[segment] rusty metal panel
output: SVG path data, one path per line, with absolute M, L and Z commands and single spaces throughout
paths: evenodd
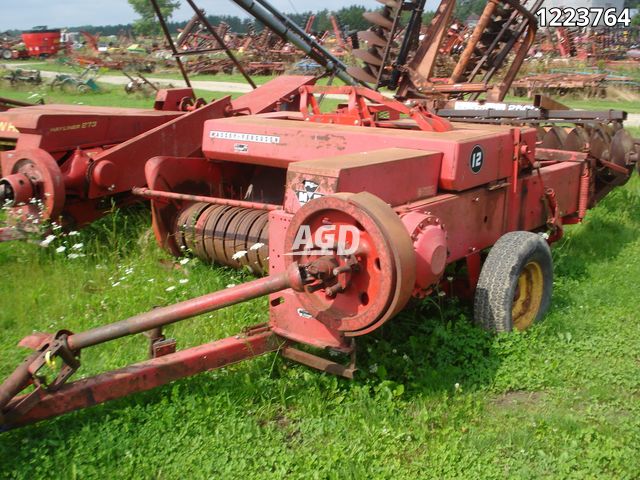
M 447 264 L 464 258 L 468 255 L 491 246 L 504 233 L 503 228 L 506 203 L 506 188 L 491 190 L 483 187 L 459 194 L 448 194 L 440 195 L 424 202 L 417 202 L 405 209 L 397 209 L 403 211 L 417 211 L 437 217 L 447 232 L 447 241 L 448 251 Z
M 81 147 L 99 146 L 118 143 L 182 115 L 182 112 L 159 111 L 148 109 L 138 109 L 73 105 L 41 105 L 30 107 L 19 107 L 3 113 L 4 119 L 13 124 L 25 137 L 24 141 L 21 135 L 18 146 L 19 148 L 38 147 L 53 152 Z M 26 140 L 26 133 L 31 137 Z
M 380 150 L 304 161 L 291 164 L 288 169 L 285 199 L 285 207 L 287 211 L 294 212 L 303 204 L 316 197 L 339 192 L 350 192 L 355 193 L 366 191 L 383 199 L 391 205 L 399 205 L 420 199 L 436 195 L 442 153 L 400 148 L 390 148 Z
M 507 177 L 510 173 L 513 154 L 513 139 L 510 127 L 485 125 L 471 128 L 464 124 L 459 124 L 450 132 L 430 132 L 396 128 L 378 128 L 325 124 L 268 118 L 255 116 L 211 120 L 205 123 L 203 149 L 206 156 L 212 159 L 265 165 L 280 168 L 287 168 L 290 163 L 312 159 L 395 147 L 443 152 L 440 188 L 449 190 L 460 191 L 498 179 Z M 469 167 L 476 145 L 482 149 L 482 165 L 479 171 L 474 173 Z
M 232 108 L 244 114 L 256 114 L 270 111 L 280 106 L 285 110 L 297 110 L 299 107 L 298 102 L 291 103 L 293 98 L 298 98 L 298 91 L 301 86 L 312 84 L 315 77 L 311 76 L 296 76 L 282 75 L 252 91 L 243 95 L 232 101 Z
M 545 188 L 552 188 L 556 196 L 559 217 L 563 217 L 578 211 L 580 181 L 579 179 L 584 165 L 580 162 L 564 162 L 540 168 L 540 177 L 535 172 L 521 180 L 519 189 L 520 195 L 520 209 L 518 217 L 518 230 L 532 230 L 545 225 L 548 213 L 543 201 Z

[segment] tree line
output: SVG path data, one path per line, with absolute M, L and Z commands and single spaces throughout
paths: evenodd
M 320 32 L 332 29 L 330 17 L 335 16 L 341 28 L 345 31 L 353 31 L 364 30 L 372 26 L 361 16 L 367 10 L 364 6 L 353 5 L 333 11 L 326 9 L 296 13 L 287 13 L 288 17 L 303 28 L 311 15 L 317 16 L 313 25 L 313 31 Z M 128 0 L 132 7 L 139 17 L 136 21 L 127 24 L 105 25 L 82 25 L 67 28 L 72 31 L 86 31 L 93 34 L 99 33 L 103 36 L 119 35 L 123 33 L 134 33 L 146 35 L 156 35 L 162 33 L 152 8 L 148 0 Z M 251 28 L 260 31 L 265 27 L 250 17 L 242 17 L 230 15 L 215 15 L 211 14 L 206 16 L 213 26 L 223 22 L 230 24 L 231 31 L 243 34 L 247 33 Z M 159 0 L 159 4 L 167 21 L 168 27 L 171 33 L 175 34 L 186 25 L 187 21 L 179 21 L 171 20 L 172 14 L 180 3 L 172 0 Z M 456 17 L 463 20 L 473 13 L 477 14 L 481 12 L 487 1 L 473 0 L 463 0 L 458 2 L 456 9 Z M 423 19 L 427 23 L 432 17 L 434 12 L 426 12 Z M 18 30 L 6 32 L 16 35 L 20 34 Z

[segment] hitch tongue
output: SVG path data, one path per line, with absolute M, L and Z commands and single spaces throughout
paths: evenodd
M 144 313 L 121 321 L 74 334 L 65 330 L 43 341 L 37 351 L 28 357 L 0 386 L 0 431 L 80 408 L 151 388 L 179 378 L 273 350 L 275 344 L 269 340 L 273 334 L 267 329 L 251 335 L 244 340 L 237 337 L 226 339 L 174 353 L 172 344 L 163 344 L 161 328 L 178 321 L 290 288 L 298 292 L 304 291 L 305 287 L 319 281 L 324 287 L 346 273 L 341 270 L 333 272 L 338 265 L 323 258 L 305 265 L 293 263 L 283 272 Z M 145 332 L 152 338 L 152 360 L 67 384 L 67 381 L 80 366 L 79 355 L 82 349 L 122 337 Z M 57 370 L 57 376 L 49 381 L 44 372 Z M 30 385 L 36 386 L 32 392 L 20 395 Z M 54 363 L 57 358 L 63 361 L 59 369 Z
M 155 330 L 178 321 L 290 288 L 301 292 L 305 283 L 310 282 L 305 268 L 293 263 L 287 270 L 279 274 L 262 278 L 165 307 L 157 308 L 145 313 L 117 322 L 75 334 L 65 331 L 60 332 L 53 337 L 52 341 L 42 345 L 39 350 L 28 357 L 0 386 L 0 422 L 16 416 L 23 415 L 36 405 L 44 391 L 53 392 L 61 388 L 64 384 L 79 367 L 78 355 L 82 349 L 126 336 Z M 49 383 L 39 372 L 43 368 L 49 368 L 55 358 L 62 358 L 63 365 L 55 379 Z M 37 388 L 33 391 L 16 399 L 19 393 L 32 384 Z

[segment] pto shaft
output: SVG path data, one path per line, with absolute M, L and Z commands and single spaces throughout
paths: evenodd
M 118 322 L 71 335 L 67 339 L 68 348 L 72 351 L 78 351 L 82 349 L 126 336 L 140 333 L 170 324 L 188 318 L 213 311 L 283 290 L 289 288 L 301 288 L 302 282 L 297 264 L 293 264 L 290 269 L 277 275 L 269 276 L 195 298 L 165 307 L 155 309 Z

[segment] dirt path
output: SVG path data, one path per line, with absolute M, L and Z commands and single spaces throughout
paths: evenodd
M 640 114 L 628 114 L 627 120 L 626 120 L 624 124 L 625 126 L 636 127 L 640 127 Z

